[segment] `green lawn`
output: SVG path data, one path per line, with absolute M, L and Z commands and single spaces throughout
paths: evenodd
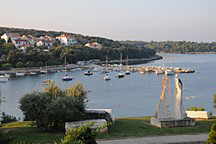
M 6 124 L 2 126 L 1 131 L 4 135 L 4 136 L 9 138 L 10 142 L 9 144 L 16 144 L 22 141 L 27 142 L 23 144 L 52 144 L 56 141 L 61 140 L 59 139 L 63 138 L 64 134 L 63 132 L 45 132 L 35 127 L 33 123 L 31 122 L 15 122 L 7 124 Z M 24 143 L 19 143 L 22 144 Z
M 115 123 L 111 129 L 109 134 L 100 134 L 98 137 L 98 138 L 107 139 L 131 137 L 141 137 L 148 136 L 167 135 L 187 134 L 205 133 L 208 133 L 213 122 L 214 124 L 215 120 L 197 121 L 196 125 L 195 127 L 191 127 L 183 128 L 185 127 L 173 128 L 158 128 L 151 125 L 150 124 L 150 117 L 144 117 L 142 118 L 127 118 L 116 120 Z
M 208 133 L 210 128 L 210 127 L 215 120 L 202 121 L 198 121 L 196 126 L 195 127 L 183 128 L 165 128 L 161 129 L 150 125 L 149 123 L 150 117 L 143 117 L 139 118 L 125 118 L 119 119 L 114 122 L 114 124 L 111 129 L 109 134 L 100 134 L 97 139 L 114 139 L 118 138 L 135 137 L 151 136 L 164 135 L 188 134 L 203 133 Z M 62 139 L 64 134 L 61 132 L 44 132 L 36 128 L 32 122 L 17 122 L 15 123 L 11 123 L 4 125 L 0 129 L 4 134 L 4 136 L 8 136 L 11 140 L 10 144 L 14 144 L 19 141 L 23 141 L 27 142 L 27 144 L 31 143 L 38 144 L 53 144 L 55 140 L 56 141 Z

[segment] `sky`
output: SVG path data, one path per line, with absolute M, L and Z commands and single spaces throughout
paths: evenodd
M 153 40 L 157 41 L 174 40 L 199 41 L 216 41 L 216 0 L 1 0 L 0 9 L 0 26 L 23 28 L 48 30 L 63 31 L 93 36 L 99 36 L 109 38 L 116 40 L 138 40 L 149 41 Z

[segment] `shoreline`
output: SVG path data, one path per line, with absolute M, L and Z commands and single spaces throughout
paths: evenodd
M 154 55 L 156 56 L 153 56 L 149 58 L 142 58 L 132 59 L 128 59 L 128 64 L 130 65 L 134 65 L 147 63 L 151 61 L 163 59 L 163 57 L 158 55 Z M 120 63 L 120 60 L 111 60 L 107 63 L 111 64 L 115 64 Z M 96 64 L 104 64 L 107 62 L 105 61 L 101 61 Z M 124 65 L 126 62 L 126 60 L 121 61 L 123 62 Z
M 172 52 L 174 53 L 166 52 L 159 52 L 157 53 L 166 54 L 198 54 L 196 55 L 205 54 L 216 54 L 216 52 L 182 52 L 184 53 L 178 52 Z
M 65 65 L 55 65 L 53 66 L 34 67 L 18 68 L 12 68 L 9 70 L 0 70 L 0 73 L 9 73 L 7 74 L 21 72 L 23 73 L 34 72 L 46 71 L 44 70 L 51 71 L 58 71 L 65 70 Z M 130 65 L 134 65 L 139 64 L 146 63 L 151 61 L 158 60 L 162 59 L 164 57 L 157 55 L 154 56 L 149 58 L 146 58 L 130 59 L 129 58 L 128 62 Z M 67 69 L 84 68 L 88 68 L 90 64 L 82 66 L 81 65 L 73 64 L 67 64 L 66 69 L 69 70 Z M 120 63 L 120 60 L 113 60 L 109 61 L 109 65 L 110 64 Z M 105 61 L 99 61 L 101 62 L 94 63 L 92 64 L 100 65 L 105 63 Z M 125 59 L 123 62 L 124 63 L 126 63 Z

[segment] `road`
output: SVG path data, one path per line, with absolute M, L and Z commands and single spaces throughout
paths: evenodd
M 207 140 L 208 136 L 208 134 L 199 134 L 195 135 L 184 135 L 166 136 L 155 136 L 151 137 L 133 138 L 128 139 L 110 140 L 104 140 L 98 141 L 98 144 L 178 144 L 182 143 L 187 144 L 202 144 Z

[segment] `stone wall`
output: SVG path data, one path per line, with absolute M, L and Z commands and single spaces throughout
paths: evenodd
M 109 128 L 105 125 L 107 125 L 107 121 L 104 119 L 96 119 L 94 120 L 89 120 L 81 121 L 71 122 L 67 122 L 65 123 L 65 127 L 66 133 L 69 129 L 73 128 L 77 128 L 81 126 L 86 126 L 90 124 L 92 124 L 91 128 L 94 129 L 100 128 L 106 126 L 105 128 L 101 129 L 101 132 L 106 132 L 108 129 Z
M 209 115 L 207 111 L 186 111 L 187 117 L 189 117 L 195 119 L 209 119 Z

